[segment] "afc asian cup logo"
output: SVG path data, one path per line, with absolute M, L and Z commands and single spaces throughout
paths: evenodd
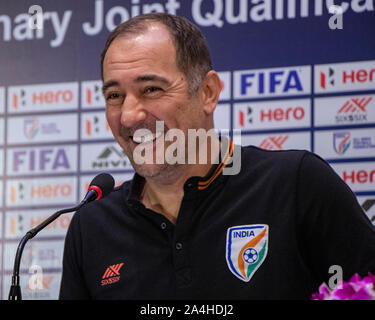
M 227 232 L 226 257 L 227 264 L 230 270 L 236 277 L 245 282 L 249 282 L 252 277 L 266 258 L 268 250 L 268 232 L 269 228 L 268 225 L 251 225 L 237 226 L 229 228 Z

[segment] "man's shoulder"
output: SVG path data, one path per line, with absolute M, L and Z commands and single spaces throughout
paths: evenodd
M 268 178 L 282 179 L 284 181 L 290 180 L 294 177 L 297 177 L 303 175 L 305 177 L 310 176 L 312 180 L 322 175 L 330 174 L 332 176 L 333 171 L 329 164 L 322 158 L 318 155 L 310 151 L 306 150 L 288 149 L 290 150 L 266 150 L 253 146 L 245 146 L 240 148 L 242 149 L 242 156 L 241 171 L 244 176 L 248 175 L 263 176 L 267 175 Z
M 299 162 L 306 156 L 310 155 L 314 157 L 315 155 L 309 151 L 305 150 L 290 149 L 288 150 L 268 150 L 260 148 L 255 146 L 250 145 L 241 147 L 242 151 L 242 158 L 243 164 L 250 164 L 250 165 L 261 162 L 267 164 L 279 166 L 286 166 L 290 167 L 291 164 L 295 164 Z

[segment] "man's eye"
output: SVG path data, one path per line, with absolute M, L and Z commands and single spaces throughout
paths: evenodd
M 119 98 L 119 94 L 117 93 L 112 93 L 108 94 L 106 99 L 109 100 L 117 99 Z
M 113 92 L 106 95 L 106 99 L 107 103 L 112 104 L 122 103 L 123 97 L 120 93 L 117 92 Z
M 146 89 L 145 87 L 144 93 L 147 94 L 151 94 L 162 90 L 161 88 L 157 87 L 147 87 Z

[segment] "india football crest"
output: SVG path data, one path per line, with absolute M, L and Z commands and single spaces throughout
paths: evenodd
M 226 256 L 227 263 L 230 270 L 235 276 L 245 282 L 248 282 L 266 258 L 268 250 L 268 225 L 258 224 L 260 225 L 252 225 L 236 226 L 229 228 L 227 232 Z

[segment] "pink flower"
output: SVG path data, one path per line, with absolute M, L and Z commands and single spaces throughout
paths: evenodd
M 312 296 L 312 300 L 324 300 L 330 296 L 330 290 L 328 286 L 324 283 L 319 287 L 319 293 L 314 293 Z
M 319 287 L 319 293 L 314 293 L 312 296 L 312 300 L 375 300 L 375 276 L 369 272 L 368 275 L 362 279 L 358 274 L 353 275 L 348 282 L 344 282 L 344 281 L 339 284 L 332 290 L 324 283 Z

